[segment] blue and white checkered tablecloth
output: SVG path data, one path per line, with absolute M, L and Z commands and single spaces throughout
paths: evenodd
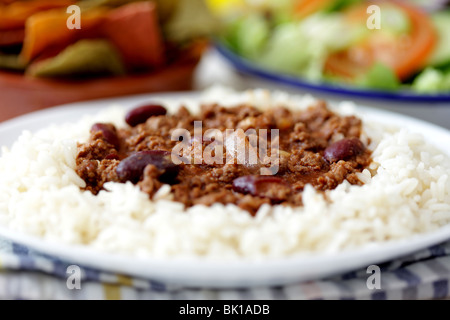
M 444 299 L 449 297 L 450 269 L 450 241 L 429 248 L 379 266 L 381 271 L 379 288 L 368 285 L 369 275 L 367 269 L 357 270 L 335 277 L 275 287 L 260 288 L 216 290 L 201 288 L 183 288 L 146 279 L 135 278 L 80 266 L 81 276 L 78 287 L 72 282 L 67 268 L 75 263 L 61 260 L 29 249 L 21 245 L 0 238 L 0 299 L 79 300 L 103 300 L 107 299 L 140 300 L 160 299 L 167 300 L 281 300 L 342 299 L 373 299 L 404 300 L 427 299 Z

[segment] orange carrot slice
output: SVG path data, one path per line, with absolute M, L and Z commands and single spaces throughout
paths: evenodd
M 33 14 L 41 11 L 46 10 L 57 8 L 62 8 L 67 7 L 76 2 L 73 0 L 30 0 L 28 1 L 19 1 L 13 2 L 9 4 L 0 4 L 0 30 L 5 30 L 23 28 L 27 19 Z
M 50 10 L 41 12 L 33 15 L 27 20 L 25 30 L 25 38 L 21 55 L 25 62 L 29 62 L 41 54 L 47 49 L 53 47 L 63 47 L 74 43 L 81 38 L 94 38 L 98 33 L 97 29 L 101 24 L 105 16 L 105 9 L 97 9 L 81 13 L 81 29 L 69 29 L 67 26 L 67 20 L 69 17 L 65 10 Z

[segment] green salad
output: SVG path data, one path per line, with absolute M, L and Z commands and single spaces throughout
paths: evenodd
M 437 10 L 426 10 L 422 7 L 409 1 L 315 0 L 248 1 L 222 15 L 223 26 L 221 38 L 225 46 L 240 56 L 266 69 L 302 78 L 312 82 L 321 83 L 325 82 L 343 85 L 382 90 L 410 90 L 423 94 L 450 93 L 450 9 L 443 6 Z

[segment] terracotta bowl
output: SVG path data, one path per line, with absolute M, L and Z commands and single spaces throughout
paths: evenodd
M 186 56 L 163 69 L 146 74 L 101 78 L 79 81 L 55 79 L 44 79 L 32 78 L 16 73 L 0 72 L 0 122 L 26 113 L 66 103 L 134 94 L 191 90 L 194 71 L 202 54 L 198 54 Z

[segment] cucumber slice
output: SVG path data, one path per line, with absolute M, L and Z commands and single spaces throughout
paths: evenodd
M 420 93 L 431 93 L 446 92 L 450 91 L 450 70 L 447 71 L 435 69 L 431 67 L 429 67 L 422 72 L 422 73 L 417 76 L 412 85 L 412 89 Z

